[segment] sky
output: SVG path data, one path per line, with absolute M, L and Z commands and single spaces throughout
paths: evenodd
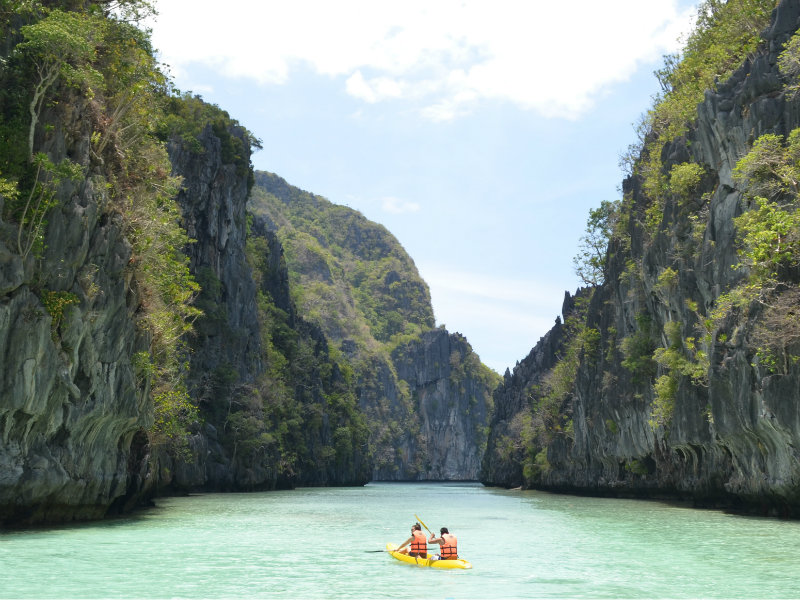
M 464 335 L 484 363 L 501 374 L 524 358 L 560 315 L 565 293 L 582 286 L 573 265 L 590 210 L 605 200 L 618 200 L 623 176 L 618 157 L 636 140 L 634 124 L 650 107 L 659 87 L 653 71 L 661 67 L 664 54 L 677 52 L 693 23 L 698 2 L 687 0 L 575 0 L 565 3 L 537 0 L 236 0 L 157 0 L 158 15 L 152 25 L 154 46 L 179 90 L 196 93 L 227 111 L 262 141 L 263 147 L 251 157 L 255 168 L 276 173 L 290 184 L 356 210 L 385 227 L 401 242 L 429 286 L 437 324 Z

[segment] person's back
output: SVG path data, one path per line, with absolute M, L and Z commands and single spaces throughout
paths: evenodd
M 441 546 L 441 559 L 458 559 L 457 546 L 457 537 L 449 533 L 442 533 L 441 537 L 444 543 Z
M 413 540 L 411 544 L 409 555 L 416 557 L 427 558 L 427 540 L 425 534 L 423 534 L 421 530 L 415 530 L 413 533 Z
M 439 560 L 453 560 L 458 559 L 457 544 L 457 539 L 455 535 L 450 534 L 448 528 L 442 527 L 440 530 L 440 537 L 436 538 L 431 534 L 430 543 L 436 543 L 440 545 L 440 551 Z
M 427 540 L 425 536 L 422 532 L 419 523 L 417 523 L 411 527 L 411 536 L 396 549 L 396 551 L 402 554 L 408 554 L 409 556 L 416 557 L 427 558 Z

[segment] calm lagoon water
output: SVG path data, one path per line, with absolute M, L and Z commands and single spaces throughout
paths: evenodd
M 485 488 L 477 484 L 408 484 L 374 483 L 362 488 L 318 488 L 254 494 L 213 494 L 157 500 L 157 507 L 128 518 L 86 525 L 0 534 L 0 598 L 605 598 L 800 598 L 800 523 L 696 510 L 654 502 L 588 498 Z M 470 572 L 418 568 L 397 562 L 381 551 L 388 540 L 397 543 L 404 541 L 417 513 L 432 530 L 446 525 L 459 538 L 459 553 L 475 565 Z

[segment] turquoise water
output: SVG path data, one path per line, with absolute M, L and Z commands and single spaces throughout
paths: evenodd
M 158 500 L 157 507 L 134 517 L 88 525 L 0 534 L 0 598 L 639 598 L 800 598 L 800 523 L 729 515 L 651 502 L 573 497 L 543 493 L 488 489 L 476 484 L 378 484 L 357 488 L 310 489 L 254 494 L 214 494 Z M 458 536 L 460 554 L 475 565 L 470 572 L 418 568 L 397 562 L 381 551 L 387 542 L 404 542 L 416 512 L 433 530 L 445 525 Z

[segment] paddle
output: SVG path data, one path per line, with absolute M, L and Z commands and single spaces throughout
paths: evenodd
M 423 527 L 429 532 L 432 537 L 435 537 L 433 533 L 423 521 L 415 514 L 414 516 Z M 424 559 L 428 561 L 429 565 L 431 560 L 430 555 L 429 555 L 427 559 Z
M 433 533 L 421 519 L 416 514 L 414 515 L 418 522 L 432 535 L 434 535 Z

